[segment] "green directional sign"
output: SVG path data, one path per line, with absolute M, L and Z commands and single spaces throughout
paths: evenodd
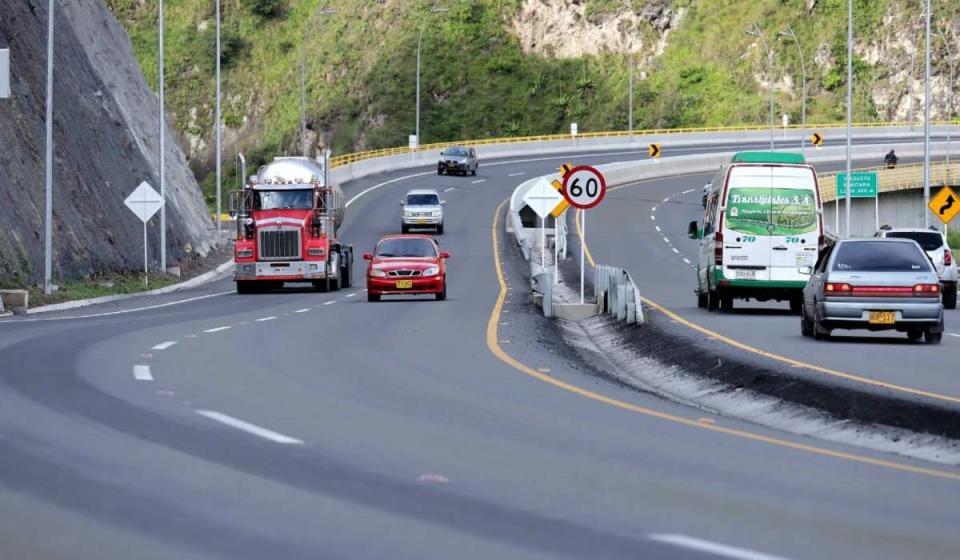
M 872 198 L 877 196 L 878 190 L 878 177 L 876 172 L 852 172 L 852 181 L 851 198 Z M 837 194 L 838 198 L 842 198 L 846 197 L 847 177 L 845 173 L 838 173 L 837 178 Z

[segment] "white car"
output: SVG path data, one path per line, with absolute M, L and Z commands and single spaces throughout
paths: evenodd
M 444 232 L 444 218 L 443 207 L 445 203 L 436 190 L 428 189 L 416 189 L 408 192 L 401 202 L 402 207 L 401 226 L 402 233 L 407 233 L 414 228 L 423 228 L 434 229 L 438 235 Z
M 905 238 L 915 240 L 927 254 L 934 266 L 942 286 L 943 300 L 944 309 L 955 309 L 957 298 L 958 267 L 944 234 L 936 229 L 908 228 L 893 228 L 885 225 L 876 233 L 874 237 L 887 238 Z

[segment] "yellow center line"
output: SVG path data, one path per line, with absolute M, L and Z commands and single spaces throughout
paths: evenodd
M 741 350 L 795 367 L 806 369 L 831 376 L 872 386 L 913 395 L 956 404 L 960 404 L 960 397 L 946 395 L 873 379 L 813 364 L 757 348 L 724 335 L 686 319 L 668 308 L 646 297 L 641 297 L 641 301 L 646 305 L 662 313 L 674 321 L 709 337 Z M 584 239 L 579 209 L 575 217 L 578 236 L 586 258 L 592 268 L 597 265 Z M 659 179 L 650 179 L 608 189 L 612 191 L 632 187 Z
M 528 376 L 558 388 L 598 402 L 624 410 L 698 429 L 709 431 L 776 446 L 833 458 L 905 472 L 951 480 L 960 481 L 960 473 L 921 467 L 828 449 L 702 422 L 698 419 L 692 419 L 661 412 L 606 396 L 551 377 L 524 364 L 503 350 L 499 344 L 498 325 L 506 297 L 506 283 L 500 260 L 498 229 L 500 214 L 509 199 L 505 199 L 497 207 L 494 214 L 491 232 L 494 263 L 499 289 L 498 295 L 487 324 L 486 341 L 488 348 L 494 356 L 511 367 Z

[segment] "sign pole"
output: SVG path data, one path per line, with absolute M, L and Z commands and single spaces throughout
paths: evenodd
M 145 282 L 145 286 L 149 286 L 148 277 L 148 261 L 147 238 L 147 221 L 143 221 L 143 229 L 144 251 L 144 268 L 145 276 L 144 278 Z
M 584 304 L 584 281 L 585 259 L 584 261 L 585 249 L 586 223 L 586 212 L 581 210 L 581 224 L 582 230 L 581 243 L 580 276 L 580 305 Z
M 541 271 L 546 268 L 545 257 L 545 217 L 541 217 L 540 237 L 541 253 L 541 257 L 540 261 L 541 267 Z
M 559 284 L 559 248 L 558 235 L 559 237 L 558 217 L 554 216 L 554 221 L 554 284 L 557 285 Z
M 874 197 L 875 199 L 875 231 L 878 231 L 880 227 L 879 220 L 879 193 L 878 191 Z

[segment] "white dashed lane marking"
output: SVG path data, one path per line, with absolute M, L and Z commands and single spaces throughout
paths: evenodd
M 715 556 L 740 560 L 785 560 L 784 557 L 772 555 L 738 547 L 723 544 L 678 534 L 650 534 L 648 538 L 655 541 L 691 550 L 708 553 Z
M 324 303 L 323 305 L 331 305 L 337 302 L 335 300 L 331 300 Z
M 481 179 L 473 181 L 472 180 L 472 184 L 478 184 L 486 181 L 486 179 Z
M 674 253 L 679 254 L 679 252 L 676 248 L 672 247 L 671 249 L 672 249 Z
M 655 226 L 655 228 L 657 232 L 661 232 L 662 231 L 660 227 L 659 226 Z
M 960 334 L 950 333 L 946 333 L 950 336 L 960 338 Z
M 527 173 L 525 172 L 516 172 L 518 173 L 513 173 L 509 174 L 510 177 L 514 177 L 524 175 Z
M 282 444 L 287 444 L 302 445 L 303 441 L 256 425 L 233 417 L 219 412 L 207 410 L 196 410 L 197 413 L 205 417 L 225 425 L 274 442 Z
M 347 298 L 351 298 L 356 296 L 357 295 L 356 291 L 355 293 L 351 293 L 345 296 Z
M 690 260 L 685 257 L 682 259 L 687 265 L 692 264 Z
M 695 189 L 689 189 L 687 190 L 682 192 L 682 194 L 688 194 L 694 192 Z
M 308 308 L 303 308 L 305 309 L 300 309 L 295 311 L 295 313 L 303 313 L 308 312 L 312 309 Z
M 446 189 L 444 189 L 444 192 L 449 192 L 455 189 L 455 187 L 450 187 Z
M 133 366 L 133 374 L 135 379 L 141 381 L 153 381 L 153 378 L 151 374 L 149 365 L 138 364 Z
M 256 319 L 256 322 L 264 322 L 274 320 L 278 317 L 275 316 L 267 316 L 269 317 L 265 317 Z
M 176 342 L 178 341 L 166 341 L 164 342 L 156 345 L 151 348 L 154 350 L 164 350 L 178 343 Z
M 209 329 L 202 331 L 205 333 L 213 333 L 222 331 L 227 330 L 233 328 L 230 326 L 221 326 L 223 327 L 218 327 Z

